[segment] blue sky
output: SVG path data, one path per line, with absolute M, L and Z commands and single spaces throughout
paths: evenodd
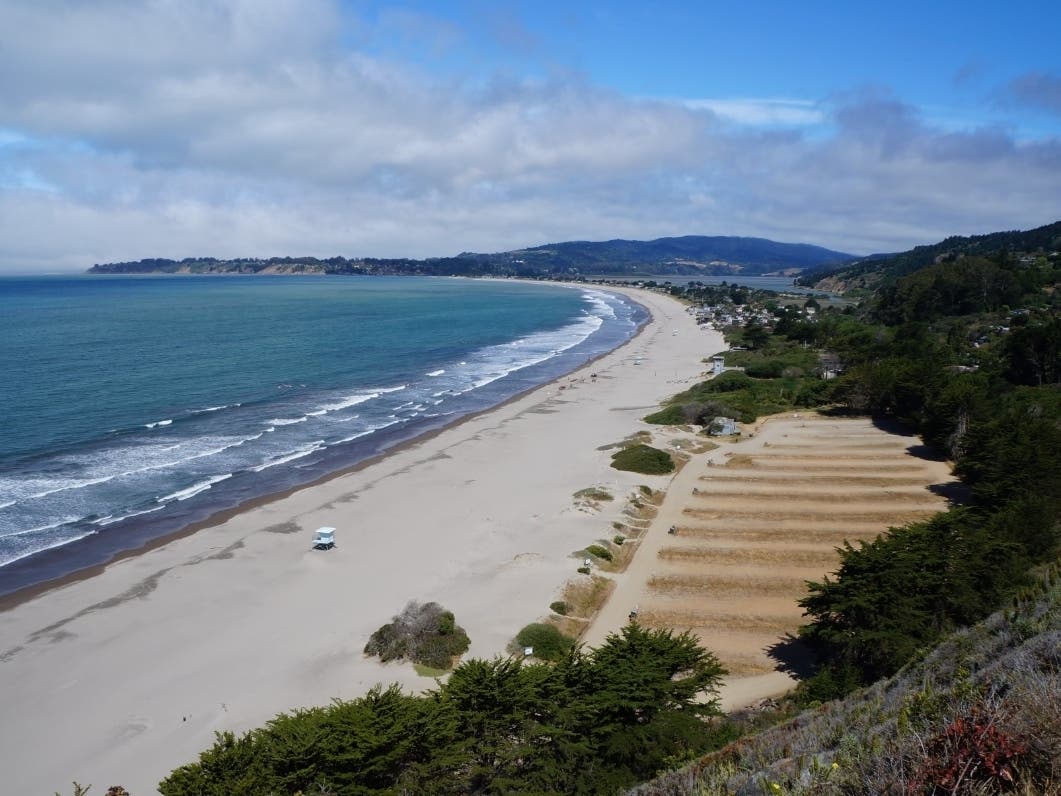
M 996 123 L 1045 132 L 1058 129 L 1058 118 L 1031 108 L 1005 109 L 1005 84 L 1031 72 L 1061 73 L 1061 50 L 1056 42 L 1061 26 L 1061 6 L 1048 2 L 920 2 L 756 2 L 584 3 L 527 2 L 499 5 L 482 2 L 436 2 L 403 9 L 421 16 L 424 34 L 366 36 L 363 42 L 380 55 L 417 60 L 429 68 L 453 72 L 507 70 L 514 74 L 547 77 L 552 70 L 580 73 L 590 82 L 632 96 L 739 100 L 773 98 L 818 102 L 859 87 L 876 86 L 887 89 L 942 121 L 957 125 Z M 349 2 L 347 7 L 365 22 L 393 31 L 401 24 L 386 22 L 397 10 L 389 3 Z
M 357 0 L 0 0 L 0 216 L 0 270 L 73 270 L 104 261 L 156 256 L 308 254 L 359 256 L 424 256 L 507 249 L 558 240 L 698 234 L 750 235 L 818 244 L 856 253 L 903 249 L 952 235 L 1031 227 L 1061 219 L 1061 5 L 1045 2 L 794 2 L 738 3 L 372 2 Z

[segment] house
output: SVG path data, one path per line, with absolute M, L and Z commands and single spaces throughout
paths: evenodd
M 709 434 L 713 436 L 727 436 L 739 433 L 737 421 L 732 418 L 717 416 L 712 421 L 708 427 Z

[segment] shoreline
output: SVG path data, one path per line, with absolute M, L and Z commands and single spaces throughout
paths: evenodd
M 255 496 L 174 530 L 166 531 L 133 546 L 117 550 L 104 561 L 79 567 L 73 571 L 21 587 L 0 596 L 0 614 L 58 588 L 99 575 L 115 563 L 141 555 L 198 532 L 223 524 L 240 514 L 288 497 L 304 489 L 310 489 L 372 466 L 397 453 L 428 441 L 445 432 L 480 416 L 500 409 L 539 389 L 545 388 L 582 371 L 601 359 L 633 343 L 654 320 L 651 309 L 637 300 L 640 290 L 557 282 L 550 284 L 569 289 L 588 289 L 618 293 L 629 298 L 646 312 L 647 316 L 630 337 L 614 348 L 596 354 L 573 369 L 522 390 L 493 405 L 467 413 L 435 428 L 429 429 L 351 464 L 317 476 L 307 482 Z M 93 536 L 74 541 L 72 545 L 117 544 L 103 537 Z M 39 552 L 36 564 L 26 563 L 23 568 L 41 567 L 40 560 L 59 553 L 64 547 Z M 517 281 L 539 284 L 536 280 L 493 280 L 498 281 Z M 135 521 L 129 531 L 136 534 Z M 456 279 L 460 277 L 432 277 Z
M 282 712 L 360 695 L 377 683 L 395 682 L 412 692 L 430 689 L 434 681 L 418 676 L 409 665 L 383 665 L 360 652 L 368 636 L 412 599 L 438 601 L 454 613 L 473 641 L 467 657 L 490 658 L 500 654 L 522 625 L 541 619 L 576 571 L 579 551 L 608 533 L 626 495 L 645 482 L 663 488 L 670 479 L 611 470 L 609 447 L 637 430 L 640 418 L 703 374 L 702 359 L 725 347 L 718 332 L 699 328 L 680 302 L 660 293 L 611 289 L 634 298 L 652 315 L 639 334 L 604 355 L 554 380 L 317 484 L 262 502 L 213 524 L 111 563 L 96 575 L 53 587 L 0 614 L 7 722 L 0 723 L 0 744 L 20 765 L 9 784 L 30 792 L 52 792 L 73 779 L 98 786 L 121 781 L 132 793 L 154 793 L 157 781 L 210 746 L 217 731 L 246 732 Z M 573 493 L 592 484 L 607 489 L 618 499 L 592 511 L 579 504 Z M 338 526 L 336 550 L 322 553 L 310 549 L 311 530 L 322 525 Z

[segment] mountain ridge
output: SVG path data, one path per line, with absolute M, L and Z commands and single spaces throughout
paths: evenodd
M 650 240 L 568 241 L 493 253 L 463 252 L 453 257 L 413 258 L 282 257 L 221 259 L 212 257 L 192 257 L 179 260 L 155 258 L 92 265 L 87 272 L 99 274 L 168 273 L 261 273 L 393 275 L 400 274 L 472 276 L 515 276 L 528 277 L 648 275 L 761 275 L 779 273 L 792 276 L 812 268 L 820 269 L 856 259 L 854 255 L 804 243 L 782 243 L 763 238 L 688 235 Z

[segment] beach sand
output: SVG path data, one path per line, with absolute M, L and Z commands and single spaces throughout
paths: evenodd
M 664 295 L 635 293 L 655 318 L 635 340 L 581 370 L 357 470 L 236 514 L 225 521 L 112 564 L 92 577 L 69 582 L 0 613 L 0 755 L 7 793 L 67 793 L 74 779 L 98 792 L 120 782 L 136 796 L 153 793 L 160 778 L 213 744 L 215 731 L 243 731 L 261 725 L 278 712 L 359 696 L 376 683 L 398 682 L 417 692 L 434 686 L 406 664 L 382 665 L 361 655 L 369 635 L 412 600 L 435 600 L 452 610 L 473 641 L 469 656 L 498 656 L 521 626 L 545 617 L 582 560 L 573 554 L 598 539 L 608 539 L 625 499 L 640 483 L 664 489 L 671 480 L 611 470 L 609 446 L 643 427 L 639 419 L 702 375 L 702 359 L 725 347 L 720 334 L 697 327 L 682 305 Z M 314 528 L 336 526 L 338 547 L 326 553 L 309 549 Z M 577 502 L 572 493 L 592 486 L 604 487 L 618 499 L 593 506 Z

